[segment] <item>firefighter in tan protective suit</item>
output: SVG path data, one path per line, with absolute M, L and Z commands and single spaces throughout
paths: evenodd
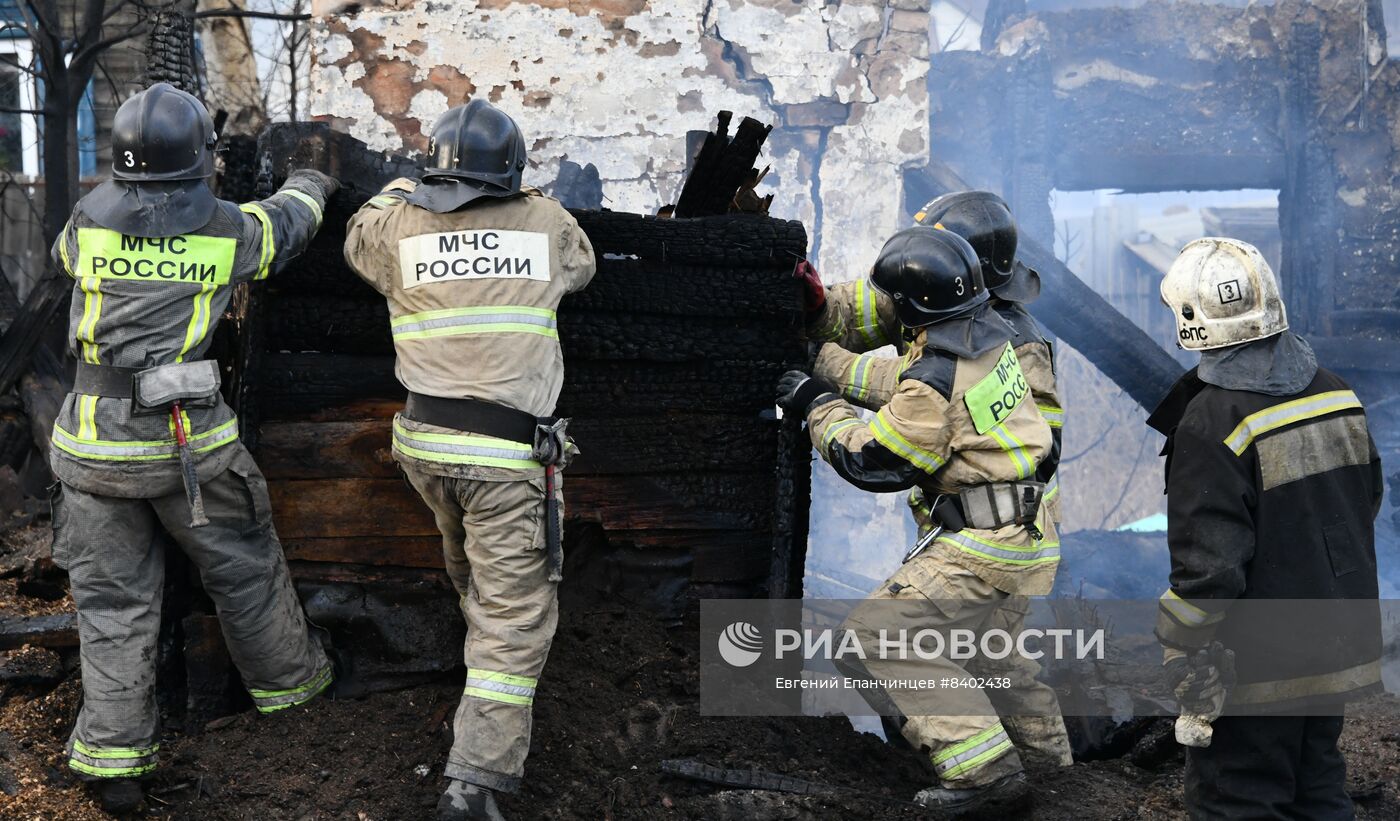
M 1014 348 L 1016 332 L 990 305 L 977 253 L 963 238 L 949 231 L 919 226 L 897 233 L 882 250 L 856 311 L 844 312 L 839 304 L 827 306 L 832 329 L 884 328 L 904 339 L 908 349 L 900 360 L 859 357 L 827 344 L 817 362 L 818 377 L 791 371 L 780 386 L 780 404 L 806 417 L 814 445 L 840 476 L 863 489 L 880 492 L 920 488 L 937 501 L 921 522 L 930 538 L 846 622 L 870 648 L 873 635 L 894 614 L 920 627 L 1019 630 L 1031 596 L 1051 591 L 1060 549 L 1052 518 L 1041 504 L 1045 485 L 1035 480 L 1037 468 L 1054 447 L 1051 429 L 1036 406 Z M 1035 681 L 1038 665 L 1013 654 L 1003 661 L 966 669 L 943 657 L 919 669 L 919 678 L 1007 676 L 1010 689 L 963 692 L 961 708 L 942 716 L 925 704 L 921 714 L 893 691 L 871 701 L 880 711 L 903 714 L 902 736 L 929 757 L 941 783 L 915 797 L 923 805 L 951 812 L 1012 806 L 1027 795 L 1020 756 L 1013 744 L 1058 764 L 1068 764 L 1068 748 L 1053 691 Z M 889 667 L 870 649 L 859 673 L 876 678 L 908 678 L 907 668 Z M 854 392 L 879 411 L 867 424 L 837 392 Z M 882 303 L 896 322 L 879 323 Z
M 239 439 L 238 418 L 221 398 L 218 363 L 203 359 L 236 285 L 268 278 L 301 253 L 319 229 L 325 203 L 338 187 L 336 180 L 312 170 L 295 171 L 272 198 L 242 205 L 217 199 L 208 185 L 216 139 L 212 119 L 199 99 L 161 82 L 123 102 L 113 122 L 113 177 L 79 201 L 53 248 L 53 258 L 75 282 L 68 333 L 78 362 L 74 384 L 54 423 L 50 461 L 62 489 L 54 496 L 54 561 L 69 571 L 81 642 L 83 705 L 67 747 L 68 767 L 95 784 L 105 810 L 123 815 L 143 801 L 139 780 L 156 768 L 160 751 L 155 662 L 165 567 L 158 531 L 164 528 L 196 567 L 218 613 L 228 648 L 258 711 L 271 714 L 310 701 L 332 684 L 333 670 L 320 643 L 310 636 L 273 526 L 266 482 Z
M 468 630 L 465 652 L 468 679 L 454 723 L 454 744 L 445 770 L 450 784 L 438 806 L 438 819 L 501 819 L 494 793 L 518 788 L 529 746 L 533 697 L 556 628 L 563 496 L 558 472 L 572 452 L 562 421 L 549 418 L 561 389 L 564 368 L 554 315 L 563 296 L 587 286 L 597 267 L 590 242 L 558 202 L 520 184 L 527 155 L 523 138 L 512 119 L 481 99 L 445 112 L 432 134 L 429 168 L 421 181 L 395 180 L 351 219 L 344 253 L 351 268 L 388 299 L 399 380 L 410 390 L 407 405 L 393 422 L 393 455 L 433 513 L 443 535 L 446 569 L 459 592 Z
M 1043 504 L 1058 527 L 1061 520 L 1057 471 L 1064 414 L 1058 393 L 1051 346 L 1023 305 L 1034 300 L 1041 290 L 1037 273 L 1015 261 L 1018 230 L 1006 204 L 993 193 L 974 191 L 944 195 L 928 203 L 915 215 L 916 223 L 950 230 L 967 240 L 977 254 L 992 308 L 1015 331 L 1014 349 L 1038 410 L 1053 432 L 1052 450 L 1037 466 L 1036 479 L 1047 484 Z M 832 344 L 823 345 L 813 373 L 835 387 L 846 400 L 874 411 L 886 404 L 896 391 L 910 350 L 891 301 L 865 278 L 823 288 L 814 270 L 808 266 L 801 272 L 808 280 L 809 336 Z M 1038 766 L 1067 766 L 1073 762 L 1063 720 L 1056 711 L 1044 712 L 1047 703 L 1038 689 L 1030 694 L 1034 714 L 1016 716 L 1018 690 L 1002 692 L 991 692 L 1009 735 L 1028 763 Z M 910 493 L 910 505 L 923 535 L 934 526 L 927 496 L 917 485 Z M 875 355 L 872 351 L 893 342 L 904 358 Z

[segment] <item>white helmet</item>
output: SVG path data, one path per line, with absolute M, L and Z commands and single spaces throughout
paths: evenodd
M 1238 240 L 1225 238 L 1203 238 L 1187 244 L 1168 271 L 1160 286 L 1162 300 L 1176 315 L 1179 345 L 1186 350 L 1206 350 L 1220 348 L 1274 336 L 1289 328 L 1277 280 L 1271 268 L 1256 247 Z

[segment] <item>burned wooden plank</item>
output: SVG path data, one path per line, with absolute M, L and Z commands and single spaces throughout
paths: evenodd
M 643 369 L 630 362 L 569 362 L 556 413 L 581 419 L 587 416 L 641 415 L 671 411 L 772 412 L 774 385 L 785 369 L 802 365 L 800 356 L 779 360 L 745 359 L 674 363 L 653 363 Z M 270 353 L 264 358 L 259 395 L 265 417 L 272 419 L 303 419 L 346 404 L 369 400 L 402 401 L 407 392 L 394 377 L 394 359 L 390 356 L 364 356 L 329 353 Z
M 75 613 L 64 613 L 55 615 L 23 616 L 0 614 L 0 650 L 12 650 L 27 644 L 51 648 L 76 647 L 79 643 Z
M 774 432 L 777 422 L 752 414 L 714 414 L 678 412 L 661 416 L 620 416 L 607 419 L 584 417 L 571 424 L 570 431 L 583 454 L 568 467 L 567 476 L 655 473 L 661 471 L 723 470 L 741 464 L 756 472 L 775 468 L 773 452 L 755 452 L 752 442 Z M 295 422 L 266 422 L 261 429 L 258 456 L 260 467 L 269 479 L 327 479 L 343 477 L 393 478 L 399 475 L 390 451 L 392 431 L 389 419 L 361 421 Z
M 345 537 L 329 538 L 281 537 L 281 543 L 288 560 L 405 568 L 440 568 L 444 566 L 441 537 L 435 534 L 430 536 Z
M 611 530 L 737 530 L 768 527 L 772 518 L 770 473 L 716 473 L 657 476 L 571 477 L 563 480 L 568 518 L 596 522 Z M 439 534 L 432 515 L 415 491 L 400 479 L 347 478 L 308 480 L 272 480 L 268 482 L 278 534 L 289 542 L 305 538 L 341 538 L 424 537 Z
M 558 322 L 561 345 L 568 360 L 625 360 L 640 363 L 764 357 L 780 358 L 785 354 L 800 355 L 796 341 L 797 315 L 784 319 L 739 321 L 732 317 L 650 314 L 616 311 L 561 312 Z M 382 299 L 371 301 L 322 295 L 285 295 L 278 300 L 277 310 L 266 317 L 266 345 L 273 351 L 330 351 L 361 355 L 390 355 L 394 352 L 386 303 Z

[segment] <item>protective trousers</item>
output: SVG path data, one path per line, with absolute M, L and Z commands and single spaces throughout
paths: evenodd
M 454 741 L 445 770 L 448 777 L 496 790 L 515 791 L 519 786 L 530 744 L 533 697 L 557 626 L 557 583 L 550 581 L 546 545 L 544 480 L 494 481 L 455 478 L 428 473 L 403 464 L 405 475 L 434 513 L 443 541 L 446 569 L 458 593 L 467 628 L 464 656 L 468 670 L 465 689 L 454 720 Z
M 1343 727 L 1342 716 L 1224 716 L 1213 722 L 1213 738 L 1209 748 L 1187 748 L 1185 794 L 1189 817 L 1195 821 L 1244 818 L 1257 819 L 1308 819 L 1312 821 L 1337 821 L 1355 818 L 1355 810 L 1346 790 L 1345 763 L 1336 743 Z
M 68 570 L 78 617 L 84 701 L 68 746 L 70 769 L 94 778 L 139 777 L 157 765 L 159 719 L 155 698 L 157 642 L 161 618 L 165 560 L 157 525 L 165 529 L 198 569 L 205 590 L 216 606 L 228 650 L 260 712 L 274 712 L 311 700 L 332 682 L 332 669 L 321 646 L 308 635 L 308 626 L 291 583 L 285 559 L 273 528 L 265 480 L 241 443 L 231 446 L 239 449 L 229 469 L 202 485 L 209 525 L 192 529 L 185 492 L 154 498 L 122 498 L 94 494 L 64 485 L 54 509 L 54 560 Z
M 1067 766 L 1072 762 L 1069 743 L 1054 690 L 1036 680 L 1040 664 L 1013 651 L 998 661 L 981 656 L 967 661 L 953 660 L 948 645 L 942 653 L 916 654 L 910 647 L 901 660 L 892 644 L 902 634 L 910 638 L 922 630 L 935 630 L 948 640 L 953 630 L 969 630 L 980 637 L 986 630 L 1002 630 L 1014 640 L 1021 633 L 1029 603 L 1024 596 L 1009 596 L 969 571 L 940 559 L 936 554 L 924 553 L 906 563 L 854 610 L 843 626 L 854 631 L 865 653 L 864 673 L 875 679 L 940 681 L 940 690 L 898 691 L 860 690 L 878 711 L 899 711 L 907 718 L 901 732 L 914 748 L 927 753 L 943 786 L 955 789 L 976 788 L 1023 769 L 1022 756 L 1033 766 Z M 965 682 L 977 678 L 1005 679 L 1008 686 L 968 687 Z

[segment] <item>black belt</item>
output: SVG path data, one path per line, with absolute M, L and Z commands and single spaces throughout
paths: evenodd
M 146 369 L 111 366 L 79 362 L 75 374 L 73 393 L 110 398 L 132 399 L 134 392 L 134 376 Z
M 455 430 L 471 432 L 533 446 L 536 440 L 536 427 L 542 423 L 553 424 L 555 417 L 538 418 L 526 412 L 488 401 L 470 398 L 441 398 L 410 392 L 403 413 L 405 417 L 414 421 Z

